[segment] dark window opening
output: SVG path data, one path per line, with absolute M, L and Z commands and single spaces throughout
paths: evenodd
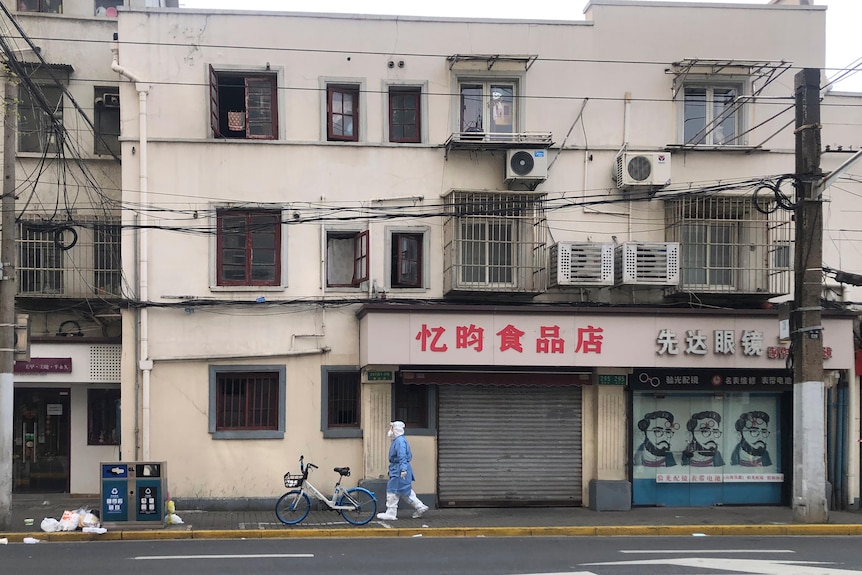
M 392 238 L 391 269 L 391 287 L 422 287 L 423 247 L 423 233 L 393 233 Z
M 215 138 L 246 139 L 276 139 L 278 131 L 277 104 L 277 78 L 275 74 L 217 72 L 210 66 L 211 127 Z
M 120 145 L 119 141 L 120 131 L 120 111 L 119 88 L 115 87 L 109 88 L 96 87 L 94 105 L 94 124 L 95 128 L 94 139 L 94 150 L 95 154 L 120 156 Z
M 96 294 L 104 296 L 121 296 L 121 226 L 114 224 L 95 224 L 94 229 L 94 289 Z
M 394 419 L 405 422 L 406 427 L 424 429 L 429 427 L 429 397 L 432 387 L 428 385 L 407 385 L 396 383 L 393 388 L 394 402 Z
M 279 418 L 279 377 L 277 373 L 256 372 L 248 373 L 233 372 L 216 374 L 216 431 L 249 430 L 277 430 Z
M 119 445 L 120 435 L 119 423 L 120 419 L 120 399 L 121 395 L 119 387 L 112 389 L 87 389 L 88 445 Z
M 18 0 L 18 11 L 25 12 L 61 13 L 62 13 L 62 0 Z
M 421 142 L 420 113 L 420 98 L 421 92 L 419 88 L 393 88 L 389 92 L 389 142 L 416 143 Z
M 359 427 L 360 421 L 360 372 L 336 372 L 332 371 L 327 373 L 327 421 L 328 427 Z
M 63 90 L 60 86 L 42 85 L 37 86 L 44 96 L 47 108 L 42 107 L 39 103 L 40 99 L 32 95 L 23 83 L 19 88 L 18 123 L 18 151 L 23 152 L 55 152 L 59 149 L 58 145 L 62 137 L 58 126 L 63 120 Z

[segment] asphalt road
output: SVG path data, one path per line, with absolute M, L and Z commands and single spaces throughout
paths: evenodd
M 59 572 L 122 573 L 126 575 L 250 575 L 314 574 L 319 575 L 434 575 L 451 574 L 490 575 L 564 574 L 627 575 L 757 574 L 772 575 L 862 575 L 862 555 L 858 551 L 858 538 L 836 537 L 773 537 L 751 538 L 721 537 L 690 537 L 440 538 L 400 539 L 201 540 L 11 544 L 0 547 L 0 563 L 3 573 L 50 575 Z

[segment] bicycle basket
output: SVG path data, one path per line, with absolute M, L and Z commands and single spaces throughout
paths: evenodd
M 284 483 L 286 488 L 297 488 L 301 486 L 303 481 L 303 475 L 292 475 L 288 473 L 284 475 Z

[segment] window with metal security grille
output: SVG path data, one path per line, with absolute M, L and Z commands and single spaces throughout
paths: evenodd
M 468 80 L 462 79 L 460 83 L 460 132 L 493 133 L 511 133 L 517 131 L 517 82 L 513 81 L 487 80 Z
M 19 96 L 18 111 L 18 151 L 40 153 L 57 151 L 61 136 L 59 126 L 63 121 L 63 90 L 60 86 L 43 84 L 37 86 L 44 98 L 37 95 L 32 95 L 26 84 L 20 84 L 18 92 Z
M 682 199 L 665 201 L 668 239 L 680 243 L 680 290 L 698 293 L 724 293 L 782 295 L 790 292 L 791 270 L 786 265 L 787 247 L 794 237 L 789 212 L 779 209 L 766 214 L 754 208 L 750 197 L 736 196 L 691 196 Z
M 389 87 L 389 142 L 416 143 L 421 142 L 421 128 L 420 115 L 421 89 L 417 87 Z
M 35 221 L 19 221 L 17 245 L 18 261 L 18 295 L 22 297 L 79 298 L 116 298 L 121 296 L 121 283 L 120 226 L 117 220 L 89 221 L 82 219 L 72 223 L 62 223 Z
M 394 288 L 417 288 L 423 286 L 423 262 L 424 250 L 423 246 L 424 234 L 420 233 L 393 233 L 391 237 L 391 270 L 390 285 Z
M 343 372 L 330 370 L 327 374 L 327 400 L 326 404 L 327 414 L 327 428 L 347 427 L 358 428 L 360 424 L 360 373 L 356 371 Z
M 58 240 L 58 234 L 62 233 L 56 224 L 46 224 L 26 222 L 22 222 L 19 227 L 17 268 L 18 274 L 18 290 L 20 295 L 34 295 L 63 294 L 64 267 L 64 253 L 62 239 Z
M 120 146 L 119 142 L 120 130 L 120 110 L 119 87 L 95 87 L 94 92 L 94 150 L 95 154 L 120 156 Z
M 369 277 L 369 235 L 367 231 L 326 231 L 326 263 L 327 287 L 344 287 L 351 288 L 360 287 L 361 283 L 367 281 Z
M 277 74 L 264 72 L 235 72 L 219 71 L 210 66 L 210 103 L 211 125 L 214 137 L 233 139 L 278 139 L 278 107 Z
M 231 372 L 218 374 L 216 382 L 216 431 L 278 430 L 279 410 L 279 379 L 277 373 L 255 372 L 245 373 Z
M 407 385 L 396 382 L 393 386 L 393 402 L 394 406 L 393 419 L 405 422 L 405 427 L 413 429 L 429 429 L 429 395 L 434 391 L 434 386 L 426 385 Z
M 545 253 L 545 221 L 541 200 L 538 196 L 529 194 L 454 192 L 447 197 L 447 216 L 444 222 L 444 285 L 447 292 L 459 290 L 469 291 L 534 293 L 544 289 Z
M 94 264 L 93 268 L 94 282 L 93 286 L 96 294 L 103 296 L 120 296 L 122 288 L 121 283 L 121 225 L 95 224 L 93 230 L 93 242 Z
M 715 146 L 734 145 L 741 145 L 745 143 L 742 139 L 742 126 L 743 112 L 741 95 L 742 91 L 741 85 L 686 85 L 683 90 L 684 97 L 683 110 L 683 136 L 685 145 L 711 145 Z
M 88 445 L 119 445 L 120 398 L 121 394 L 119 387 L 107 389 L 96 389 L 92 388 L 87 390 L 87 408 L 88 430 L 87 439 Z
M 274 286 L 281 284 L 281 211 L 263 210 L 225 210 L 217 213 L 217 286 Z
M 18 0 L 18 12 L 34 12 L 57 13 L 62 13 L 62 0 Z
M 327 85 L 327 140 L 332 141 L 359 141 L 359 103 L 360 91 L 357 85 Z

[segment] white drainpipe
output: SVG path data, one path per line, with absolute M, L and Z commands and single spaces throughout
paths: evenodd
M 148 196 L 147 117 L 147 98 L 150 85 L 141 81 L 135 74 L 119 65 L 119 46 L 114 42 L 111 49 L 113 55 L 111 69 L 135 83 L 139 98 L 139 202 L 142 207 L 139 217 L 138 242 L 139 255 L 138 290 L 139 300 L 145 305 L 139 311 L 139 368 L 142 373 L 141 399 L 142 403 L 141 440 L 141 460 L 146 461 L 150 460 L 150 379 L 153 363 L 149 356 L 148 343 L 148 309 L 145 304 L 149 301 L 148 286 L 148 239 L 149 231 L 147 227 L 149 223 L 148 208 L 149 201 Z

